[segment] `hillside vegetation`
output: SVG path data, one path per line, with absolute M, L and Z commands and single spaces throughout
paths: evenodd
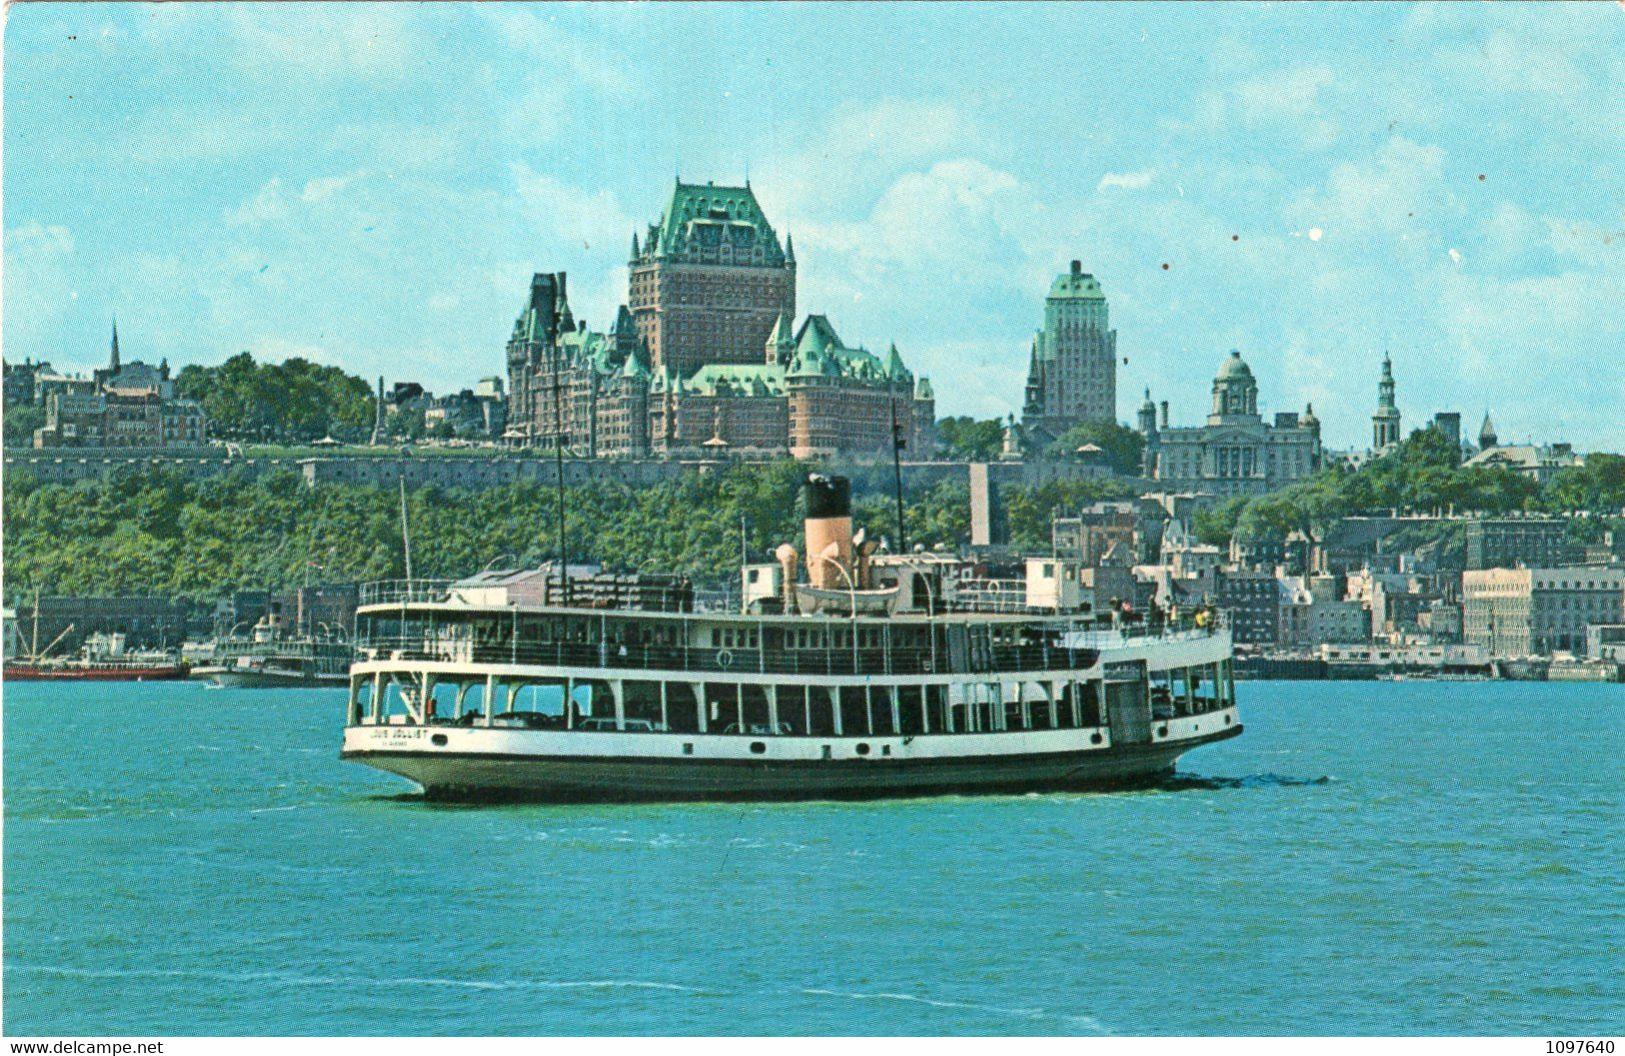
M 20 472 L 5 481 L 6 587 L 11 596 L 38 587 L 48 593 L 161 595 L 211 599 L 241 588 L 290 588 L 308 582 L 351 582 L 404 576 L 398 493 L 394 488 L 328 484 L 311 490 L 293 473 L 225 476 L 193 482 L 163 471 L 67 486 L 39 484 Z M 654 486 L 596 485 L 565 490 L 566 530 L 572 560 L 600 560 L 606 567 L 683 572 L 711 585 L 732 581 L 739 563 L 742 518 L 749 560 L 762 562 L 781 542 L 800 540 L 799 484 L 809 467 L 789 461 L 764 466 L 739 466 L 717 474 L 691 474 Z M 542 484 L 520 483 L 487 489 L 418 488 L 407 491 L 415 576 L 427 578 L 466 576 L 488 565 L 534 565 L 557 555 L 556 489 Z M 909 543 L 955 548 L 969 539 L 969 493 L 963 483 L 945 482 L 907 494 Z M 1006 491 L 1010 528 L 1024 546 L 1048 546 L 1050 509 L 1123 493 L 1120 484 L 1086 481 Z M 876 469 L 854 480 L 856 521 L 895 542 L 895 500 L 889 488 L 890 470 Z

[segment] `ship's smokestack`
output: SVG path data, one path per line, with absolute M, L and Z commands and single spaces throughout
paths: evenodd
M 820 556 L 833 544 L 837 547 L 833 559 L 849 577 L 853 575 L 852 524 L 850 500 L 850 482 L 846 477 L 809 474 L 805 483 L 807 510 L 805 525 L 805 539 L 809 581 L 812 586 L 824 589 L 845 589 L 848 585 L 847 579 Z

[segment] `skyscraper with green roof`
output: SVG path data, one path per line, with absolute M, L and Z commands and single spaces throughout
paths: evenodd
M 1110 329 L 1107 302 L 1097 278 L 1081 270 L 1081 262 L 1073 260 L 1069 271 L 1056 278 L 1046 299 L 1044 325 L 1033 339 L 1022 422 L 1030 444 L 1041 448 L 1077 424 L 1091 420 L 1116 421 L 1116 360 L 1115 331 Z

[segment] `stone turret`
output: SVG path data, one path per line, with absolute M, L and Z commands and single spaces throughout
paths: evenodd
M 1481 450 L 1488 450 L 1498 446 L 1498 437 L 1487 409 L 1479 433 L 1479 445 Z
M 787 366 L 795 352 L 795 341 L 792 321 L 787 313 L 780 313 L 766 342 L 765 361 Z

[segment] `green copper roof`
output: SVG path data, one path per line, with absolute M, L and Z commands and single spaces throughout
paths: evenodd
M 772 228 L 749 186 L 741 187 L 689 184 L 678 182 L 661 220 L 650 228 L 643 246 L 644 254 L 662 256 L 678 253 L 692 247 L 703 253 L 727 245 L 736 254 L 762 249 L 762 265 L 783 266 L 785 255 Z
M 1216 380 L 1252 379 L 1252 372 L 1241 356 L 1239 351 L 1233 349 L 1218 373 Z
M 796 341 L 797 353 L 817 352 L 821 353 L 841 346 L 841 341 L 826 316 L 818 314 L 808 316 Z
M 624 378 L 647 380 L 651 377 L 651 373 L 640 352 L 634 349 L 626 358 L 621 368 L 620 375 Z
M 875 385 L 910 380 L 910 375 L 893 345 L 885 363 L 866 349 L 846 347 L 825 315 L 814 314 L 807 317 L 796 340 L 795 352 L 788 365 L 787 377 L 842 377 Z
M 794 344 L 793 329 L 793 323 L 788 314 L 781 311 L 767 340 L 767 344 L 770 348 Z
M 1048 296 L 1052 299 L 1065 299 L 1103 301 L 1105 298 L 1098 281 L 1092 274 L 1074 269 L 1057 277 L 1052 286 Z
M 701 368 L 684 382 L 682 391 L 707 396 L 779 397 L 784 394 L 785 368 L 777 364 L 711 364 Z
M 908 377 L 908 372 L 896 347 L 895 343 L 891 343 L 884 364 L 884 373 L 890 380 L 902 380 Z

